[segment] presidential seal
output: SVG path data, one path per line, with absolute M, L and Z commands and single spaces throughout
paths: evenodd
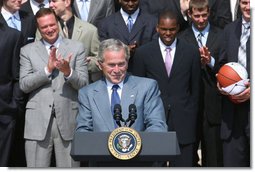
M 127 127 L 120 127 L 113 130 L 108 139 L 108 148 L 111 154 L 116 158 L 122 160 L 128 160 L 133 158 L 140 152 L 141 146 L 142 145 L 141 138 L 137 131 L 131 128 Z

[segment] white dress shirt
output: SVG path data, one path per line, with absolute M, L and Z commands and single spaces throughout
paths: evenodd
M 106 79 L 107 88 L 109 100 L 109 101 L 111 105 L 111 100 L 112 90 L 112 86 L 115 85 L 117 85 L 112 83 Z M 120 98 L 121 101 L 121 96 L 124 82 L 123 81 L 118 84 L 119 85 L 119 89 L 117 89 L 118 94 Z
M 163 60 L 165 63 L 166 55 L 166 49 L 167 47 L 171 48 L 171 51 L 170 51 L 172 63 L 170 64 L 173 64 L 175 52 L 176 51 L 176 47 L 177 39 L 175 39 L 173 43 L 169 46 L 167 46 L 162 42 L 160 38 L 159 39 L 159 43 L 161 54 L 162 54 Z

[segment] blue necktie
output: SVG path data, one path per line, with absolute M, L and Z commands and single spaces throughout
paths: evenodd
M 133 25 L 133 20 L 131 16 L 129 16 L 128 19 L 127 28 L 128 26 L 128 31 L 131 32 Z
M 112 114 L 114 114 L 114 105 L 116 104 L 120 104 L 120 98 L 118 93 L 117 90 L 119 87 L 119 85 L 113 85 L 112 88 L 111 102 L 111 106 Z
M 203 33 L 200 32 L 197 37 L 197 39 L 199 47 L 203 47 L 202 36 L 203 38 Z
M 15 17 L 13 14 L 9 19 L 11 22 L 11 26 L 9 27 L 11 27 L 18 30 L 18 28 Z

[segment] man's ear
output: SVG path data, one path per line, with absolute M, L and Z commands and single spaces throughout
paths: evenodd
M 159 32 L 159 28 L 157 23 L 156 30 L 158 32 Z

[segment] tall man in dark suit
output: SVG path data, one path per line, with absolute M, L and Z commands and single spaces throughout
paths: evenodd
M 174 160 L 170 162 L 170 166 L 187 167 L 193 166 L 194 152 L 196 137 L 196 130 L 199 101 L 199 94 L 201 78 L 200 69 L 201 71 L 200 62 L 200 56 L 199 51 L 195 46 L 177 38 L 176 36 L 179 30 L 179 24 L 176 15 L 170 11 L 165 11 L 160 14 L 157 27 L 157 31 L 159 34 L 159 38 L 137 49 L 134 56 L 134 63 L 133 74 L 135 75 L 148 77 L 157 80 L 158 82 L 166 114 L 167 123 L 170 131 L 176 131 L 181 151 L 181 155 Z
M 19 87 L 19 56 L 20 48 L 22 44 L 22 37 L 20 32 L 12 28 L 11 28 L 0 22 L 0 66 L 1 70 L 0 77 L 0 150 L 1 154 L 0 155 L 0 166 L 5 167 L 9 166 L 11 150 L 13 152 L 12 145 L 15 144 L 13 141 L 15 135 L 16 121 L 18 124 L 17 118 L 24 107 L 22 93 Z
M 101 21 L 99 28 L 98 26 L 99 36 L 101 41 L 107 39 L 112 38 L 121 40 L 124 43 L 129 46 L 131 52 L 131 56 L 129 62 L 129 66 L 128 71 L 132 72 L 133 54 L 136 48 L 144 44 L 149 42 L 155 38 L 156 38 L 156 29 L 155 29 L 157 22 L 157 18 L 144 12 L 139 8 L 139 4 L 140 0 L 120 0 L 121 10 L 113 14 Z
M 20 10 L 21 6 L 21 0 L 4 0 L 0 1 L 1 12 L 0 15 L 0 21 L 8 26 L 16 29 L 20 31 L 21 31 L 22 35 L 24 39 L 23 45 L 25 45 L 34 41 L 35 39 L 36 26 L 35 23 L 34 16 L 33 16 L 28 13 L 24 11 Z
M 192 26 L 186 29 L 179 37 L 196 46 L 200 51 L 201 57 L 202 79 L 201 100 L 199 116 L 198 121 L 198 145 L 201 140 L 202 154 L 202 165 L 209 167 L 218 167 L 223 166 L 222 149 L 222 145 L 220 137 L 221 111 L 221 96 L 218 91 L 216 84 L 216 79 L 214 69 L 215 64 L 215 60 L 218 60 L 221 39 L 222 37 L 222 30 L 209 23 L 210 10 L 208 0 L 190 0 L 188 14 L 192 22 Z
M 221 137 L 223 141 L 223 158 L 224 166 L 229 167 L 249 167 L 250 165 L 250 109 L 250 84 L 249 82 L 245 84 L 247 88 L 239 94 L 231 96 L 224 92 L 219 86 L 219 89 L 224 96 L 222 104 L 222 116 L 221 133 Z M 251 77 L 250 72 L 250 22 L 251 17 L 250 12 L 250 0 L 240 0 L 240 8 L 242 13 L 242 17 L 236 20 L 225 27 L 224 31 L 224 35 L 222 41 L 222 46 L 220 50 L 219 59 L 219 67 L 228 62 L 237 62 L 244 66 L 248 72 L 249 78 Z M 230 101 L 229 97 L 237 102 L 237 104 Z
M 85 62 L 85 50 L 83 45 L 79 42 L 61 37 L 59 31 L 58 21 L 53 10 L 46 8 L 42 8 L 37 12 L 36 17 L 37 25 L 43 39 L 27 45 L 21 48 L 20 57 L 20 87 L 24 92 L 29 94 L 29 99 L 26 108 L 25 129 L 24 133 L 26 158 L 28 167 L 49 167 L 50 163 L 50 159 L 54 146 L 56 163 L 56 167 L 76 167 L 80 164 L 72 159 L 70 155 L 71 143 L 75 129 L 75 119 L 78 112 L 78 90 L 82 87 L 88 84 L 88 77 L 87 66 Z

